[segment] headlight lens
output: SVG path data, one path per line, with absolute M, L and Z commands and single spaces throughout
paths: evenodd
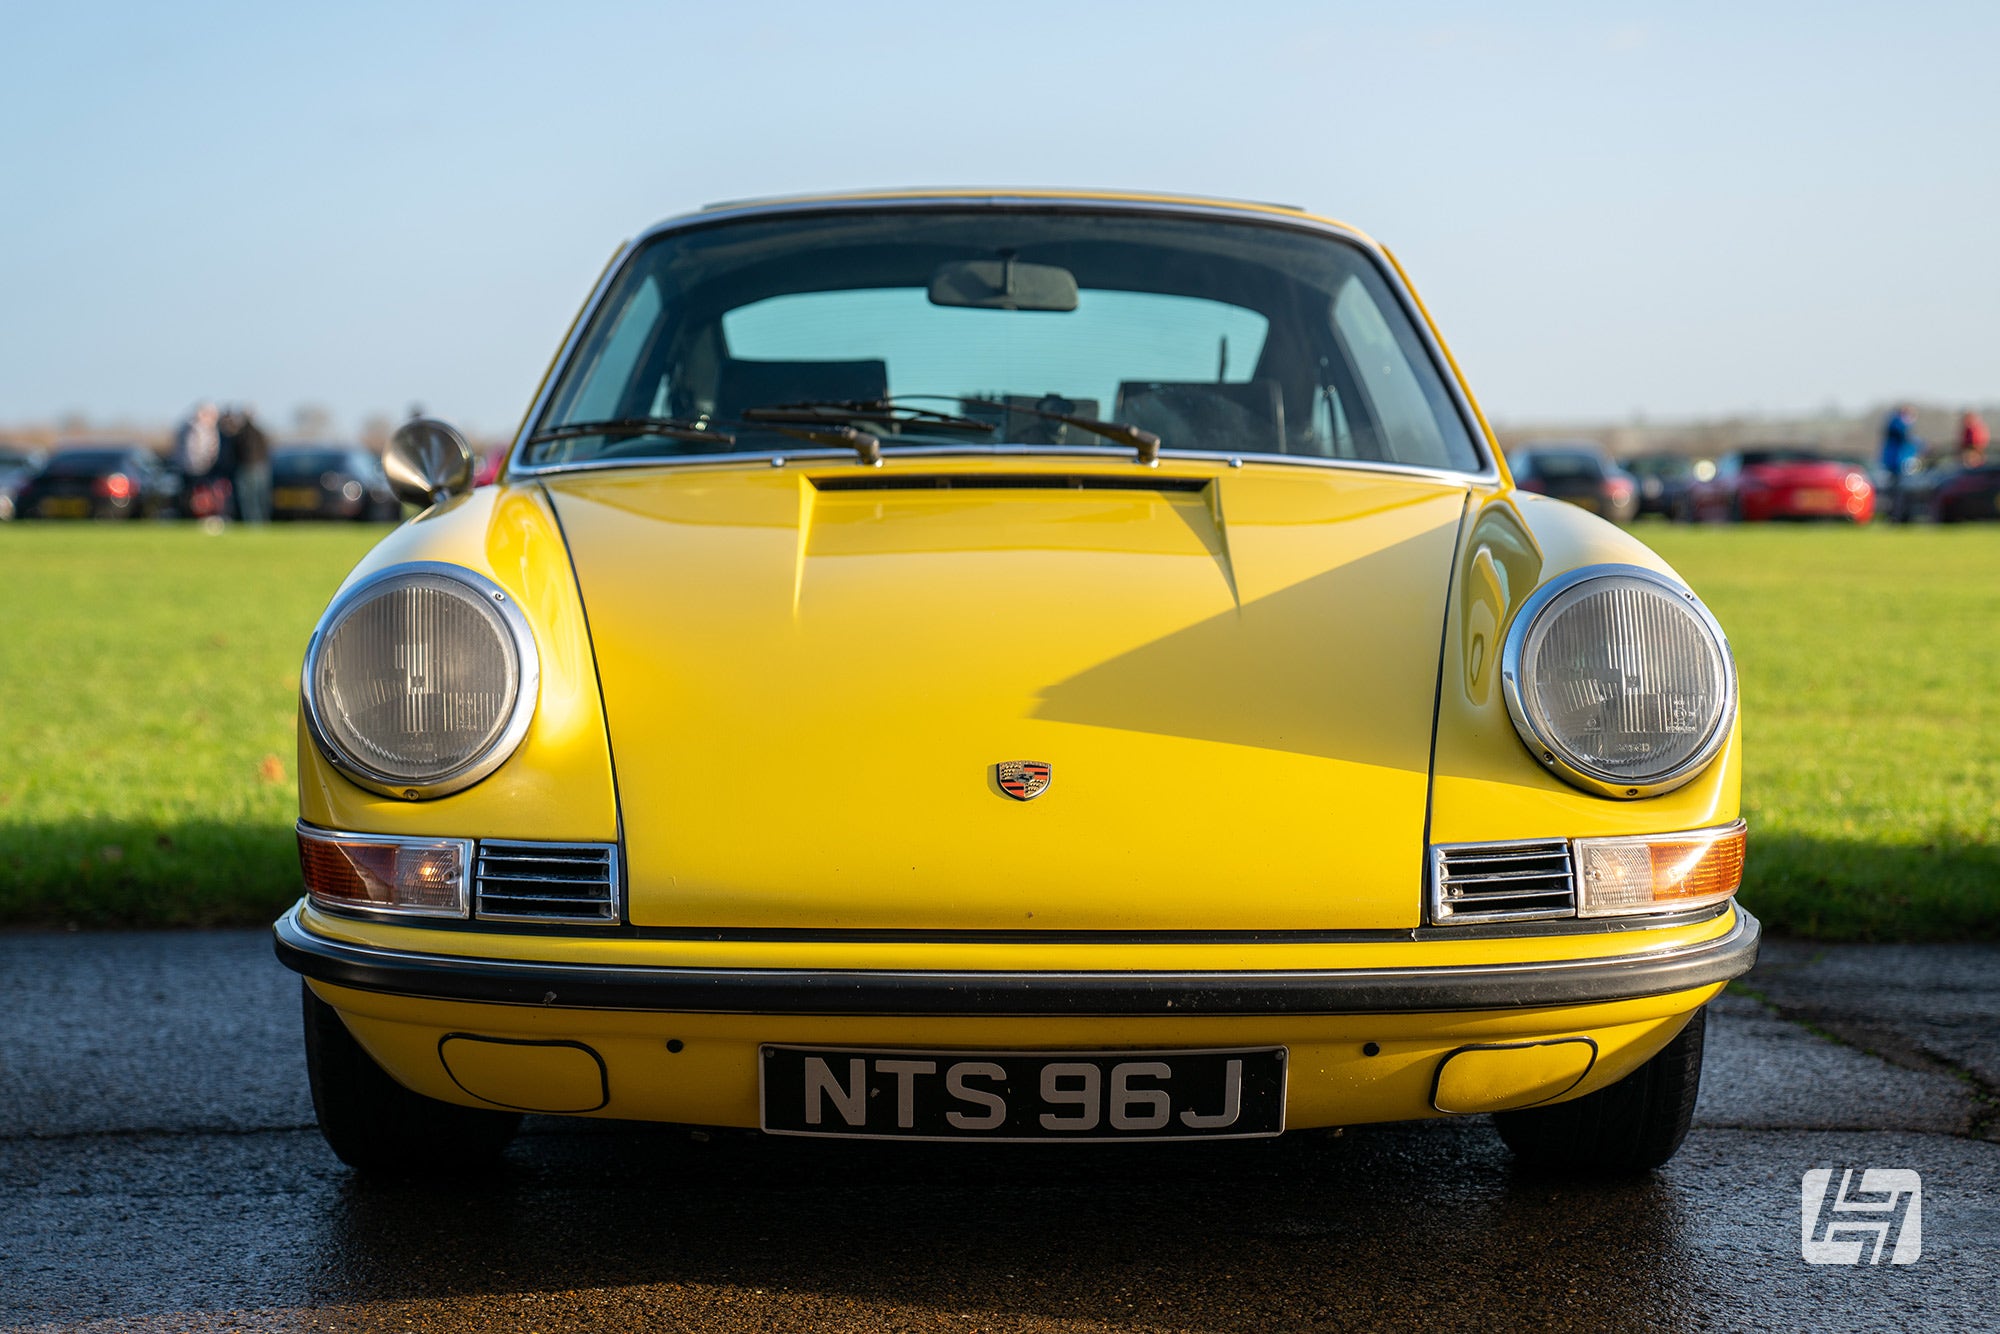
M 1601 566 L 1576 572 L 1542 589 L 1521 609 L 1509 631 L 1503 666 L 1505 693 L 1518 732 L 1537 757 L 1575 785 L 1606 795 L 1636 798 L 1670 790 L 1690 780 L 1712 759 L 1726 738 L 1736 705 L 1736 677 L 1726 640 L 1713 618 L 1688 591 L 1653 571 L 1627 566 Z
M 532 710 L 538 675 L 533 639 L 512 600 L 492 582 L 461 568 L 425 563 L 395 567 L 343 595 L 327 612 L 308 652 L 305 673 L 306 712 L 316 740 L 330 761 L 350 778 L 378 791 L 410 798 L 435 796 L 467 786 L 493 771 L 519 743 Z

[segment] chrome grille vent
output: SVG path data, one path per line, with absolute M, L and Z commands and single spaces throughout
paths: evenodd
M 584 923 L 616 923 L 619 919 L 617 850 L 615 845 L 559 843 L 482 839 L 478 843 L 474 881 L 476 916 L 487 919 Z
M 1575 884 L 1568 842 L 1558 839 L 1523 842 L 1448 845 L 1433 847 L 1431 919 L 1434 923 L 1521 921 L 1575 915 Z

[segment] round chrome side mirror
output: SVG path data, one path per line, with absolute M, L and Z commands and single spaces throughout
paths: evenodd
M 438 420 L 419 418 L 403 424 L 394 434 L 383 456 L 383 466 L 392 490 L 399 499 L 424 508 L 473 488 L 474 467 L 471 452 L 463 436 L 451 426 Z

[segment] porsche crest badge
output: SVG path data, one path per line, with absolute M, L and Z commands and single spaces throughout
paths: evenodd
M 1008 796 L 1021 801 L 1031 800 L 1046 790 L 1051 783 L 1051 767 L 1048 763 L 1033 761 L 1008 761 L 995 765 L 996 784 Z

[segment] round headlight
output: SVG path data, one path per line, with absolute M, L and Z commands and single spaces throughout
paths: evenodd
M 336 769 L 366 788 L 405 798 L 434 797 L 465 788 L 494 771 L 520 743 L 531 717 L 538 688 L 538 662 L 531 632 L 513 600 L 492 581 L 461 567 L 425 562 L 391 567 L 340 595 L 323 617 L 307 651 L 303 677 L 306 719 L 317 744 Z
M 1713 759 L 1728 735 L 1736 707 L 1736 675 L 1726 639 L 1716 621 L 1690 591 L 1656 572 L 1633 566 L 1609 565 L 1575 571 L 1538 590 L 1519 611 L 1508 631 L 1502 663 L 1504 692 L 1516 729 L 1537 758 L 1578 787 L 1605 795 L 1630 798 L 1656 795 L 1687 783 Z

